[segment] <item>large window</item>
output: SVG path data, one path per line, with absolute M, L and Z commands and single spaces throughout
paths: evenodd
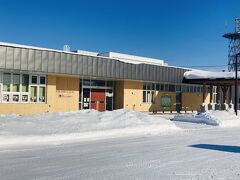
M 46 76 L 42 75 L 32 75 L 16 73 L 0 73 L 0 102 L 7 103 L 26 103 L 33 102 L 33 103 L 42 102 L 40 103 L 46 102 Z
M 155 86 L 155 84 L 151 83 L 144 83 L 143 88 L 143 102 L 146 103 L 152 103 L 154 98 Z

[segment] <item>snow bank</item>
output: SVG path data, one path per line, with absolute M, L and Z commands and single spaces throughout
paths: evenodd
M 235 77 L 235 72 L 215 72 L 199 70 L 191 70 L 193 71 L 188 71 L 184 73 L 184 77 L 187 79 L 220 79 L 218 78 L 223 79 L 234 79 Z M 238 76 L 239 78 L 240 74 L 238 71 Z
M 236 116 L 234 111 L 232 109 L 228 111 L 209 111 L 202 113 L 195 113 L 188 115 L 177 115 L 171 120 L 176 121 L 180 121 L 187 122 L 198 123 L 216 126 L 225 127 L 235 127 L 240 126 L 240 116 Z
M 110 138 L 129 136 L 133 136 L 156 135 L 180 130 L 174 123 L 166 119 L 160 117 L 156 117 L 143 113 L 124 110 L 120 110 L 104 112 L 100 112 L 93 110 L 82 110 L 82 111 L 59 113 L 50 113 L 42 115 L 21 116 L 15 115 L 0 116 L 0 145 L 18 145 L 32 143 L 30 144 L 48 143 L 50 142 L 59 143 L 67 141 L 83 141 Z

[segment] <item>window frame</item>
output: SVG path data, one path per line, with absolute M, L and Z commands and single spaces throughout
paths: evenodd
M 1 71 L 0 74 L 0 103 L 11 103 L 15 104 L 38 103 L 47 103 L 47 75 L 45 75 L 39 74 L 41 75 L 35 74 L 24 73 L 14 72 L 9 72 Z M 3 91 L 3 73 L 10 74 L 10 91 Z M 13 75 L 16 74 L 20 75 L 20 79 L 19 90 L 18 92 L 13 92 Z M 33 86 L 37 88 L 37 100 L 38 101 L 34 102 L 30 100 L 31 94 L 31 87 Z M 23 86 L 23 75 L 27 75 L 28 77 L 28 85 L 27 83 L 28 92 L 23 92 L 22 88 Z M 39 98 L 39 89 L 41 88 L 45 88 L 44 91 L 44 102 L 40 101 Z M 35 76 L 37 77 L 37 83 L 32 83 L 32 77 Z M 45 78 L 45 84 L 40 84 L 40 78 L 43 77 Z M 19 100 L 17 101 L 13 101 L 14 94 L 19 96 Z M 4 95 L 8 95 L 9 97 L 9 101 L 3 101 Z M 27 96 L 27 101 L 23 101 L 23 96 Z
M 154 83 L 149 83 L 145 82 L 147 83 L 143 83 L 143 89 L 142 93 L 143 91 L 142 98 L 143 96 L 143 101 L 141 102 L 145 103 L 150 104 L 154 103 L 154 96 L 156 89 L 156 84 Z

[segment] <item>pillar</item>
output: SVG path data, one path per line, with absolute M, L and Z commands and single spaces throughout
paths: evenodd
M 213 110 L 215 108 L 213 102 L 213 86 L 211 83 L 210 88 L 210 104 L 208 104 L 208 110 Z
M 203 84 L 203 88 L 202 97 L 202 103 L 200 108 L 201 110 L 201 112 L 205 112 L 206 110 L 206 106 L 205 101 L 206 95 L 205 91 L 206 93 L 206 86 L 207 85 Z

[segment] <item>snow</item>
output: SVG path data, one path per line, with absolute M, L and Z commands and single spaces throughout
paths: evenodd
M 21 116 L 15 115 L 0 116 L 0 146 L 13 145 L 33 144 L 50 143 L 59 143 L 79 141 L 85 141 L 109 138 L 133 136 L 143 136 L 156 135 L 170 133 L 181 130 L 174 123 L 164 118 L 156 117 L 143 113 L 126 110 L 121 110 L 101 112 L 93 110 L 85 110 L 72 112 L 58 113 L 49 113 L 42 115 Z
M 193 71 L 188 71 L 184 73 L 184 77 L 187 79 L 220 79 L 218 78 L 223 79 L 234 79 L 235 77 L 235 72 L 215 72 L 199 70 L 191 70 Z M 239 78 L 240 74 L 238 71 L 238 76 Z
M 176 116 L 170 115 L 153 115 L 125 110 L 119 110 L 111 112 L 99 112 L 92 110 L 63 113 L 50 113 L 42 115 L 26 116 L 9 115 L 0 117 L 0 170 L 1 180 L 14 179 L 120 179 L 162 179 L 166 180 L 183 179 L 196 179 L 200 180 L 211 179 L 240 179 L 240 155 L 239 157 L 240 149 L 239 143 L 240 135 L 240 127 L 237 123 L 240 119 L 235 116 L 233 111 L 207 111 L 206 113 Z M 169 119 L 178 117 L 180 121 L 170 121 Z M 190 122 L 183 122 L 184 119 Z M 5 146 L 11 144 L 15 146 Z
M 176 121 L 180 121 L 187 122 L 204 124 L 222 127 L 240 127 L 240 118 L 234 114 L 236 113 L 231 109 L 227 111 L 214 111 L 214 110 L 203 112 L 205 113 L 195 113 L 188 115 L 177 115 L 171 120 Z
M 200 180 L 215 179 L 240 179 L 240 155 L 239 157 L 240 149 L 239 143 L 240 135 L 240 128 L 220 128 L 216 126 L 211 126 L 211 128 L 198 128 L 200 124 L 191 123 L 195 126 L 194 130 L 190 129 L 185 129 L 185 131 L 179 131 L 178 134 L 169 134 L 158 136 L 147 136 L 116 138 L 85 142 L 76 142 L 69 144 L 32 146 L 32 145 L 21 147 L 9 147 L 0 149 L 0 167 L 1 180 L 16 179 L 39 179 L 43 180 L 54 179 L 149 179 L 180 180 L 196 179 Z M 177 122 L 184 124 L 184 122 Z

